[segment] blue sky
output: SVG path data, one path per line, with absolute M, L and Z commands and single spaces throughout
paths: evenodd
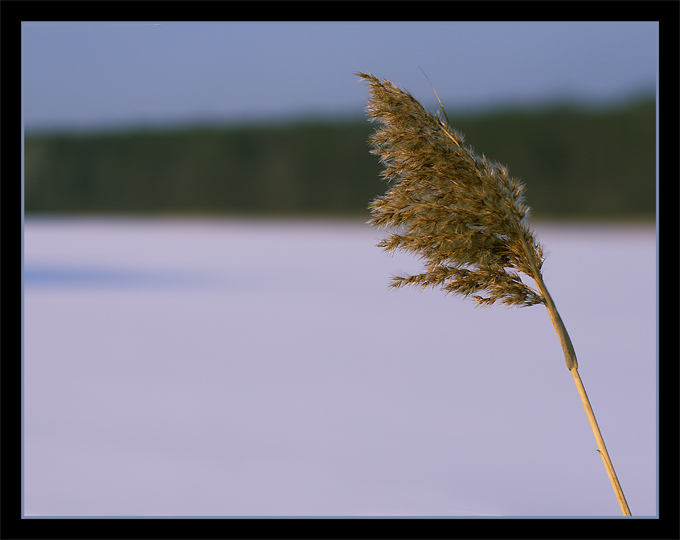
M 450 112 L 463 112 L 505 105 L 533 105 L 565 100 L 590 105 L 608 104 L 655 90 L 658 61 L 658 24 L 654 22 L 530 22 L 524 23 L 378 22 L 241 22 L 235 23 L 23 22 L 23 114 L 26 129 L 89 130 L 189 123 L 274 122 L 302 117 L 362 117 L 366 94 L 365 86 L 352 73 L 365 70 L 409 90 L 429 108 L 437 105 L 432 90 L 419 68 L 426 72 Z

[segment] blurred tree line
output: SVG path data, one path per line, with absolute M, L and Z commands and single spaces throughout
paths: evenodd
M 26 137 L 25 146 L 25 213 L 136 213 L 367 215 L 367 204 L 387 186 L 378 176 L 382 168 L 376 156 L 369 154 L 368 137 L 375 128 L 364 119 L 350 122 L 311 122 L 276 126 L 208 128 L 107 133 L 95 135 L 52 134 Z M 656 127 L 655 99 L 651 97 L 616 108 L 592 110 L 561 106 L 532 110 L 503 110 L 476 116 L 449 115 L 455 127 L 477 151 L 507 166 L 511 175 L 522 179 L 527 185 L 526 199 L 537 218 L 651 218 L 655 215 Z

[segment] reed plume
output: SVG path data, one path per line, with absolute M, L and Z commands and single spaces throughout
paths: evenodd
M 527 221 L 529 210 L 523 199 L 524 184 L 509 175 L 506 167 L 477 154 L 464 143 L 463 135 L 454 130 L 440 101 L 443 118 L 429 112 L 409 93 L 398 88 L 386 79 L 381 80 L 371 74 L 355 73 L 367 82 L 370 96 L 366 110 L 370 120 L 380 124 L 371 138 L 371 153 L 378 155 L 385 168 L 381 176 L 391 184 L 387 192 L 370 203 L 371 225 L 383 228 L 392 227 L 396 230 L 378 244 L 388 252 L 400 250 L 420 256 L 424 265 L 423 273 L 415 275 L 394 277 L 391 286 L 397 288 L 408 285 L 440 287 L 448 293 L 470 296 L 480 305 L 491 305 L 497 302 L 517 306 L 546 305 L 563 350 L 566 364 L 574 379 L 607 472 L 624 515 L 631 515 L 578 372 L 578 364 L 571 340 L 544 282 L 541 271 L 544 260 L 543 251 Z M 538 291 L 524 283 L 519 272 L 533 279 Z

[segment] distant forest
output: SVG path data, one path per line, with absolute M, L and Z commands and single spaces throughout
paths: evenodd
M 375 128 L 366 119 L 349 122 L 304 122 L 275 126 L 247 126 L 118 132 L 86 135 L 58 134 L 27 136 L 25 143 L 25 210 L 27 214 L 93 213 L 120 214 L 223 214 L 368 216 L 367 205 L 375 196 L 384 193 L 386 185 L 378 176 L 382 168 L 377 157 L 369 153 L 368 137 Z M 504 110 L 461 117 L 449 114 L 451 121 L 476 151 L 507 166 L 511 175 L 525 181 L 527 202 L 536 218 L 649 219 L 655 215 L 656 127 L 655 99 L 651 98 L 612 108 L 596 110 L 559 106 L 528 110 Z

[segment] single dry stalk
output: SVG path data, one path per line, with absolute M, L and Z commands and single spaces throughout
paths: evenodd
M 566 364 L 574 379 L 607 472 L 623 514 L 631 515 L 578 372 L 578 364 L 571 340 L 543 280 L 541 270 L 544 259 L 542 249 L 527 222 L 529 209 L 523 201 L 523 184 L 509 175 L 505 167 L 477 154 L 464 144 L 463 136 L 451 128 L 443 108 L 444 119 L 427 112 L 417 100 L 385 79 L 381 80 L 370 74 L 355 73 L 367 82 L 370 94 L 367 109 L 370 120 L 381 124 L 371 138 L 372 150 L 386 167 L 381 176 L 392 183 L 385 195 L 377 198 L 370 204 L 371 218 L 368 223 L 380 227 L 392 227 L 397 230 L 377 245 L 388 251 L 401 250 L 419 255 L 424 263 L 424 272 L 417 275 L 393 278 L 392 287 L 416 285 L 422 288 L 439 286 L 447 292 L 471 297 L 480 305 L 490 305 L 498 301 L 507 305 L 526 306 L 542 303 L 546 306 L 562 347 Z M 519 272 L 533 279 L 538 289 L 534 290 L 520 279 Z

